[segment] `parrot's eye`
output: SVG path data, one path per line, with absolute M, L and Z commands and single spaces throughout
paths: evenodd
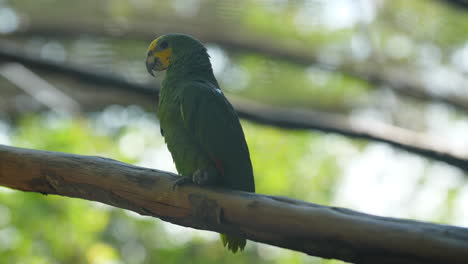
M 166 41 L 162 41 L 164 42 L 161 42 L 160 47 L 162 49 L 166 49 L 168 47 L 168 43 Z

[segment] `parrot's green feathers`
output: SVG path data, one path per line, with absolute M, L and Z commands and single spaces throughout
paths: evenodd
M 238 251 L 243 251 L 246 245 L 246 239 L 241 237 L 231 236 L 233 235 L 220 234 L 221 240 L 224 246 L 234 253 L 235 253 Z
M 206 49 L 201 42 L 189 36 L 181 34 L 169 34 L 160 37 L 153 41 L 147 51 L 146 66 L 149 73 L 154 76 L 154 71 L 167 71 L 159 97 L 158 116 L 165 140 L 173 158 L 179 174 L 199 185 L 214 185 L 225 188 L 250 192 L 255 192 L 255 187 L 251 162 L 248 148 L 239 119 L 234 109 L 222 92 L 213 73 L 210 60 Z M 222 243 L 233 252 L 242 251 L 246 244 L 246 239 L 241 237 L 221 235 Z

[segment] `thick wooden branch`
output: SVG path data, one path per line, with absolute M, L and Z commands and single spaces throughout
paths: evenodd
M 468 154 L 452 150 L 440 141 L 426 135 L 390 125 L 376 122 L 352 120 L 342 115 L 319 112 L 314 112 L 310 110 L 297 110 L 273 107 L 230 97 L 240 117 L 259 123 L 289 129 L 309 129 L 339 134 L 355 138 L 369 140 L 386 143 L 409 152 L 418 154 L 424 157 L 444 162 L 468 171 Z M 52 61 L 22 52 L 4 43 L 0 45 L 0 61 L 18 62 L 31 67 L 70 77 L 78 81 L 96 85 L 103 89 L 116 89 L 130 93 L 141 95 L 140 100 L 147 100 L 144 104 L 157 106 L 159 87 L 156 83 L 152 85 L 133 83 L 118 76 L 81 67 Z M 131 104 L 142 103 L 133 100 Z
M 251 240 L 299 251 L 315 256 L 339 259 L 356 263 L 461 263 L 465 264 L 468 260 L 468 229 L 464 228 L 369 215 L 342 208 L 322 206 L 288 198 L 209 188 L 202 188 L 192 185 L 171 189 L 176 175 L 166 172 L 134 166 L 106 158 L 24 149 L 0 145 L 0 185 L 20 190 L 73 197 L 96 201 L 137 212 L 143 215 L 150 215 L 175 224 L 194 228 L 244 236 Z

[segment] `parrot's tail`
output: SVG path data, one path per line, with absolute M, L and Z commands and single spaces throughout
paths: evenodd
M 245 238 L 241 237 L 234 236 L 230 235 L 229 236 L 225 234 L 220 234 L 221 240 L 224 246 L 228 248 L 228 250 L 233 251 L 231 252 L 236 253 L 238 250 L 243 251 L 247 242 Z

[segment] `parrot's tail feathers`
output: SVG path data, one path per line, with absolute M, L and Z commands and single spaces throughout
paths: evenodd
M 231 252 L 235 253 L 238 251 L 243 251 L 247 242 L 245 238 L 241 237 L 234 236 L 230 235 L 229 236 L 225 234 L 220 234 L 221 240 L 224 246 L 228 248 L 228 250 L 233 251 Z

